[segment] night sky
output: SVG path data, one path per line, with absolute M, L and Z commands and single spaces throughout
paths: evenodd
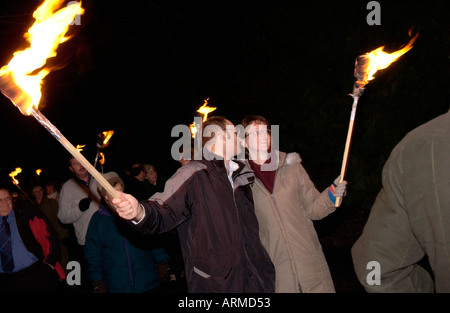
M 280 126 L 280 150 L 300 152 L 304 166 L 319 189 L 325 188 L 339 175 L 352 102 L 353 70 L 356 57 L 384 45 L 387 52 L 396 50 L 409 41 L 408 30 L 412 28 L 419 36 L 412 49 L 387 69 L 379 72 L 367 86 L 358 107 L 348 170 L 349 194 L 345 204 L 369 208 L 380 187 L 381 169 L 392 148 L 409 130 L 449 110 L 450 29 L 448 1 L 381 1 L 381 25 L 368 25 L 366 19 L 370 11 L 365 7 L 369 1 L 151 1 L 86 1 L 82 4 L 86 11 L 79 24 L 71 27 L 73 38 L 60 46 L 57 57 L 49 62 L 62 67 L 46 76 L 40 109 L 71 143 L 87 145 L 83 153 L 93 164 L 97 133 L 111 129 L 115 131 L 110 146 L 103 151 L 106 156 L 105 171 L 119 171 L 130 162 L 138 161 L 155 164 L 160 173 L 170 176 L 179 166 L 171 157 L 170 148 L 176 139 L 171 137 L 171 129 L 178 124 L 189 125 L 197 115 L 196 111 L 209 96 L 209 105 L 218 108 L 212 115 L 223 115 L 238 125 L 245 114 L 263 114 L 273 124 Z M 45 177 L 65 180 L 69 174 L 66 163 L 68 153 L 33 117 L 24 117 L 3 94 L 0 98 L 0 125 L 2 158 L 0 177 L 2 182 L 10 182 L 8 174 L 18 166 L 24 170 L 18 177 L 26 187 L 37 168 L 42 168 Z M 32 14 L 41 1 L 3 1 L 0 5 L 0 65 L 8 64 L 13 51 L 25 48 L 22 36 L 33 23 Z

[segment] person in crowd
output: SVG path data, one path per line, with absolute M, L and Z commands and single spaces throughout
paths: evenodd
M 141 163 L 133 163 L 128 170 L 129 174 L 128 178 L 126 182 L 127 186 L 127 192 L 131 194 L 139 200 L 147 200 L 151 195 L 149 191 L 146 186 L 146 173 L 144 168 Z
M 98 186 L 97 182 L 77 159 L 71 156 L 69 159 L 69 170 L 74 175 L 63 184 L 60 193 L 58 215 L 58 219 L 64 224 L 72 225 L 76 238 L 76 242 L 71 242 L 69 249 L 70 259 L 79 262 L 81 267 L 81 276 L 82 284 L 78 290 L 89 292 L 91 287 L 86 278 L 86 269 L 84 253 L 85 239 L 90 220 L 93 214 L 99 209 L 101 198 L 97 190 Z
M 450 110 L 411 131 L 394 147 L 382 170 L 382 187 L 371 209 L 370 214 L 361 235 L 354 244 L 351 251 L 355 272 L 360 282 L 367 292 L 389 292 L 404 293 L 431 292 L 446 293 L 450 292 L 450 191 Z
M 251 188 L 253 195 L 255 211 L 260 227 L 259 234 L 264 247 L 268 252 L 275 267 L 276 277 L 275 292 L 290 293 L 335 292 L 334 286 L 327 262 L 313 224 L 313 220 L 320 220 L 335 211 L 335 198 L 345 194 L 347 181 L 343 181 L 339 183 L 340 177 L 336 178 L 330 187 L 321 192 L 318 191 L 301 163 L 301 159 L 298 153 L 288 153 L 277 151 L 271 147 L 271 126 L 265 117 L 257 115 L 247 115 L 240 124 L 245 128 L 245 146 L 247 153 L 246 163 L 253 171 L 256 178 Z
M 167 180 L 168 179 L 164 176 L 158 175 L 158 173 L 156 170 L 154 165 L 150 164 L 143 164 L 143 166 L 145 174 L 145 180 L 144 180 L 147 191 L 150 196 L 157 192 L 162 192 L 164 189 L 165 184 Z
M 10 190 L 4 187 L 0 187 L 0 289 L 0 293 L 11 292 L 54 292 L 58 290 L 58 283 L 66 277 L 60 262 L 60 250 L 57 234 L 44 214 L 38 209 L 26 201 L 14 201 Z
M 55 180 L 50 180 L 52 181 L 48 181 L 45 185 L 46 193 L 47 197 L 59 201 L 59 190 L 57 186 L 57 184 Z
M 176 228 L 172 230 L 163 234 L 160 234 L 157 236 L 160 241 L 161 245 L 167 250 L 170 256 L 171 280 L 174 283 L 178 281 L 180 285 L 184 285 L 185 279 L 184 264 L 183 264 L 181 248 Z M 148 189 L 148 194 L 153 195 L 157 192 L 163 192 L 165 184 L 167 180 L 164 176 L 159 176 L 156 170 L 154 165 L 150 164 L 143 164 L 144 169 L 146 173 L 145 182 Z
M 84 246 L 85 242 L 85 237 L 89 222 L 93 214 L 98 210 L 101 198 L 98 192 L 98 183 L 78 160 L 71 156 L 69 159 L 69 169 L 73 175 L 73 177 L 66 181 L 61 188 L 59 204 L 58 217 L 61 222 L 65 224 L 73 224 L 77 240 L 80 246 Z
M 232 158 L 239 153 L 235 126 L 227 119 L 220 116 L 212 116 L 203 125 L 203 160 L 193 161 L 179 169 L 166 183 L 164 192 L 153 195 L 151 199 L 139 202 L 136 198 L 129 194 L 119 192 L 120 198 L 107 199 L 120 217 L 129 221 L 129 225 L 141 233 L 159 233 L 169 231 L 177 227 L 184 257 L 187 282 L 189 292 L 215 292 L 246 293 L 273 292 L 275 284 L 275 271 L 269 256 L 260 241 L 258 223 L 254 210 L 250 186 L 254 179 L 253 173 L 239 161 L 233 161 Z
M 106 206 L 100 206 L 99 210 L 92 216 L 86 236 L 85 251 L 85 256 L 88 268 L 88 277 L 92 284 L 94 293 L 132 293 L 155 292 L 160 285 L 161 287 L 158 266 L 166 273 L 160 273 L 163 277 L 168 274 L 168 266 L 169 256 L 164 248 L 155 247 L 150 236 L 145 237 L 134 232 L 115 214 Z M 103 175 L 111 185 L 118 191 L 123 191 L 125 187 L 123 181 L 116 172 L 109 172 Z M 103 198 L 107 192 L 100 185 L 99 193 Z
M 34 204 L 44 213 L 51 223 L 57 234 L 59 241 L 61 253 L 61 265 L 65 270 L 69 261 L 68 247 L 69 237 L 69 231 L 67 225 L 63 225 L 59 220 L 57 216 L 58 212 L 58 201 L 55 199 L 46 197 L 44 189 L 41 185 L 35 185 L 32 189 L 32 195 L 34 199 Z

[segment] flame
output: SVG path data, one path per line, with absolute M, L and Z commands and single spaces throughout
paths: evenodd
M 7 65 L 3 66 L 0 70 L 0 89 L 19 109 L 23 115 L 30 115 L 33 108 L 37 110 L 41 97 L 41 86 L 46 75 L 50 73 L 51 69 L 44 67 L 48 58 L 56 56 L 56 50 L 59 45 L 70 38 L 64 36 L 68 29 L 69 25 L 74 19 L 76 15 L 80 15 L 84 13 L 80 2 L 73 2 L 69 5 L 56 11 L 65 0 L 46 0 L 33 14 L 35 21 L 24 36 L 30 45 L 27 49 L 15 52 L 13 57 Z
M 357 64 L 355 67 L 355 75 L 357 79 L 356 83 L 359 88 L 364 87 L 370 80 L 374 79 L 374 74 L 379 70 L 387 68 L 389 65 L 397 60 L 404 54 L 410 50 L 413 46 L 413 44 L 419 35 L 417 33 L 404 47 L 392 53 L 387 53 L 383 51 L 384 45 L 370 52 L 365 54 L 358 57 Z
M 198 129 L 197 129 L 195 121 L 193 123 L 189 125 L 190 130 L 192 135 L 192 138 L 195 138 L 195 136 L 198 131 Z
M 204 100 L 204 104 L 196 111 L 198 112 L 202 114 L 203 114 L 203 120 L 201 121 L 205 122 L 207 119 L 207 115 L 211 112 L 217 109 L 215 108 L 217 107 L 211 107 L 207 106 L 209 98 L 205 99 L 207 100 Z
M 22 169 L 19 167 L 18 167 L 8 175 L 11 177 L 14 184 L 17 185 L 19 184 L 19 181 L 15 178 L 18 174 L 22 172 Z
M 101 152 L 98 154 L 102 157 L 101 158 L 99 161 L 100 164 L 103 165 L 104 165 L 105 161 L 105 156 L 103 152 Z
M 37 169 L 35 172 L 39 177 L 42 171 L 42 169 Z
M 76 148 L 78 152 L 84 151 L 83 150 L 83 148 L 87 145 L 77 145 Z
M 108 143 L 109 145 L 109 140 L 110 140 L 114 133 L 114 131 L 112 130 L 108 131 L 105 131 L 100 134 L 100 137 L 103 138 L 104 138 L 102 144 L 102 148 L 107 147 Z

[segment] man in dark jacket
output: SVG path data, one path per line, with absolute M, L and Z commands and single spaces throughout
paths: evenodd
M 121 198 L 112 199 L 112 204 L 122 218 L 131 221 L 131 225 L 143 233 L 156 233 L 167 232 L 177 226 L 184 258 L 187 281 L 189 292 L 255 293 L 262 292 L 274 292 L 274 282 L 275 274 L 273 265 L 259 238 L 259 226 L 255 215 L 250 185 L 254 179 L 253 173 L 241 163 L 230 159 L 239 153 L 235 128 L 231 122 L 224 118 L 215 116 L 208 119 L 202 126 L 205 130 L 203 140 L 203 160 L 193 161 L 179 169 L 167 182 L 163 193 L 156 193 L 150 200 L 138 202 L 135 198 L 127 194 L 121 193 Z M 212 134 L 207 138 L 205 134 Z
M 8 189 L 0 187 L 0 263 L 0 293 L 5 292 L 51 292 L 56 291 L 58 279 L 64 279 L 65 275 L 60 262 L 60 249 L 57 235 L 49 221 L 41 211 L 24 201 L 15 201 Z

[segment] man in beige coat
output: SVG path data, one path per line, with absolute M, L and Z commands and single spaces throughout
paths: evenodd
M 270 256 L 275 267 L 276 277 L 275 292 L 284 293 L 303 293 L 335 292 L 333 281 L 320 243 L 312 221 L 319 220 L 335 211 L 335 197 L 344 197 L 346 189 L 346 181 L 339 183 L 339 176 L 332 185 L 321 193 L 317 190 L 301 163 L 300 156 L 296 153 L 286 153 L 278 151 L 271 151 L 271 142 L 270 127 L 267 119 L 261 116 L 247 116 L 241 123 L 245 130 L 245 146 L 248 152 L 248 156 L 246 161 L 255 173 L 256 178 L 252 188 L 255 210 L 260 227 L 260 239 Z

